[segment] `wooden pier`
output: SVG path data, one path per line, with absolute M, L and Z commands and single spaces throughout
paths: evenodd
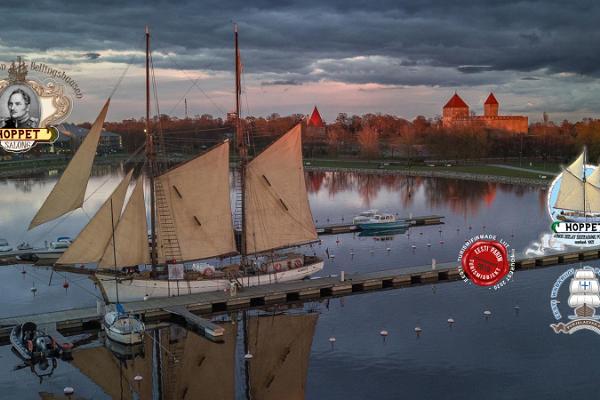
M 373 272 L 346 274 L 343 281 L 340 276 L 321 277 L 305 280 L 246 288 L 233 295 L 226 292 L 215 292 L 166 298 L 151 298 L 144 301 L 123 304 L 126 310 L 143 316 L 146 321 L 168 320 L 174 312 L 189 320 L 191 314 L 209 315 L 218 313 L 245 309 L 287 305 L 307 301 L 318 301 L 326 298 L 398 288 L 403 288 L 417 285 L 455 281 L 460 279 L 457 262 L 438 264 L 433 269 L 432 265 L 383 270 Z M 40 324 L 55 324 L 57 329 L 66 335 L 100 327 L 101 318 L 96 307 L 89 307 L 38 314 L 18 316 L 0 319 L 0 343 L 7 342 L 11 330 L 14 325 L 30 321 Z M 515 267 L 517 271 L 595 259 L 600 258 L 600 246 L 577 251 L 557 253 L 541 256 L 517 258 Z M 197 326 L 211 329 L 211 325 L 191 321 Z

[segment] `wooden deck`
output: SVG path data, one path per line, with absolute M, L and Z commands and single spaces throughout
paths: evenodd
M 435 270 L 431 265 L 393 269 L 364 273 L 346 274 L 344 282 L 337 276 L 326 277 L 247 288 L 232 295 L 226 292 L 217 292 L 187 295 L 167 298 L 157 298 L 124 304 L 125 310 L 142 315 L 146 321 L 169 320 L 174 309 L 178 315 L 186 314 L 181 311 L 185 309 L 195 314 L 207 315 L 235 310 L 292 304 L 304 301 L 312 301 L 332 297 L 405 287 L 430 283 L 439 283 L 460 280 L 457 262 L 436 264 Z M 98 328 L 101 317 L 95 307 L 59 311 L 40 314 L 26 315 L 0 319 L 0 342 L 6 342 L 11 329 L 14 325 L 29 321 L 41 324 L 56 324 L 56 328 L 66 334 Z M 516 259 L 516 270 L 530 269 L 600 258 L 600 247 L 570 252 L 557 253 L 529 258 L 525 257 Z

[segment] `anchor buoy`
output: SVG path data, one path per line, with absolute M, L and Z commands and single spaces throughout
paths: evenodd
M 300 259 L 296 259 L 294 262 L 295 267 L 298 268 L 302 266 L 302 263 Z
M 280 263 L 276 263 L 275 265 L 274 263 L 274 268 L 276 272 L 280 272 L 282 268 L 281 269 L 281 265 Z

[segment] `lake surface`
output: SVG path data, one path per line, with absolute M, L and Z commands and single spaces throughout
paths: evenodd
M 424 398 L 469 399 L 561 398 L 588 395 L 595 387 L 593 381 L 599 336 L 587 330 L 571 335 L 556 335 L 548 325 L 554 321 L 549 304 L 551 287 L 558 276 L 570 266 L 560 266 L 540 270 L 518 272 L 507 286 L 495 291 L 457 282 L 372 293 L 307 304 L 292 310 L 269 310 L 216 316 L 226 326 L 226 341 L 217 345 L 175 324 L 154 329 L 143 347 L 125 355 L 123 349 L 106 348 L 102 337 L 78 348 L 72 362 L 59 361 L 52 374 L 40 380 L 29 368 L 13 370 L 20 362 L 7 345 L 0 348 L 0 392 L 12 398 L 33 399 L 45 398 L 40 393 L 61 395 L 65 385 L 74 387 L 79 398 L 298 399 L 419 399 Z M 321 244 L 303 250 L 325 257 L 329 253 L 322 275 L 403 267 L 455 260 L 464 241 L 480 233 L 496 234 L 520 252 L 548 231 L 551 222 L 546 209 L 546 192 L 540 188 L 458 180 L 349 173 L 307 172 L 310 203 L 317 225 L 346 221 L 362 210 L 373 208 L 402 215 L 444 215 L 444 225 L 413 228 L 396 236 L 366 237 L 355 234 L 324 236 Z M 95 171 L 87 192 L 94 193 L 82 210 L 28 233 L 24 230 L 58 177 L 52 176 L 0 181 L 0 235 L 15 245 L 23 239 L 38 245 L 61 236 L 75 236 L 116 185 L 123 171 L 107 167 Z M 95 305 L 99 293 L 87 277 L 54 273 L 40 267 L 0 266 L 0 317 Z M 413 329 L 417 326 L 423 329 L 418 337 Z M 388 330 L 388 337 L 380 336 L 380 330 Z M 456 322 L 450 326 L 447 321 L 451 316 Z M 484 309 L 493 313 L 485 319 Z

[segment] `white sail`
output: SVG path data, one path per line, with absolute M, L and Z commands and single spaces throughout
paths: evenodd
M 554 207 L 559 209 L 583 211 L 584 209 L 584 191 L 585 185 L 583 181 L 568 169 L 563 171 L 558 195 Z
M 61 177 L 48 196 L 45 201 L 32 220 L 28 229 L 30 230 L 39 225 L 57 218 L 82 206 L 84 201 L 86 189 L 91 172 L 92 166 L 100 136 L 109 105 L 111 99 L 108 99 L 97 118 L 92 127 L 68 165 Z
M 161 223 L 161 217 L 158 218 L 157 240 L 158 260 L 162 263 L 172 258 L 169 247 L 169 239 L 173 237 L 172 233 L 174 228 L 178 246 L 182 259 L 176 261 L 204 259 L 236 252 L 231 213 L 229 175 L 229 142 L 227 141 L 204 154 L 176 167 L 157 178 L 156 182 L 162 189 L 163 195 L 157 198 L 158 213 L 166 213 L 167 207 L 171 216 L 166 218 L 166 223 Z
M 585 195 L 586 213 L 600 213 L 600 188 L 593 185 L 586 181 L 585 186 Z
M 575 272 L 574 278 L 572 279 L 596 279 L 595 276 L 594 269 L 583 268 L 581 269 L 577 269 Z
M 94 216 L 82 230 L 68 249 L 58 260 L 56 264 L 64 264 L 87 263 L 98 262 L 103 255 L 106 248 L 112 236 L 111 209 L 111 200 L 115 226 L 119 221 L 128 187 L 133 173 L 132 169 L 123 179 Z
M 596 167 L 590 175 L 586 178 L 586 182 L 592 185 L 597 188 L 600 188 L 600 167 L 596 165 Z
M 111 269 L 115 267 L 115 257 L 113 251 L 113 242 L 116 243 L 116 267 L 132 266 L 150 263 L 150 252 L 148 244 L 146 213 L 143 188 L 143 179 L 142 175 L 136 180 L 136 185 L 121 217 L 115 227 L 115 233 L 109 242 L 99 263 L 97 268 L 104 269 Z
M 598 280 L 592 279 L 594 280 L 580 279 L 573 279 L 570 283 L 569 289 L 571 294 L 595 294 L 600 295 L 599 285 Z
M 566 168 L 566 169 L 570 172 L 580 180 L 583 180 L 584 173 L 585 151 L 585 149 L 580 156 L 572 163 Z
M 247 164 L 245 184 L 245 229 L 246 251 L 250 254 L 310 242 L 318 239 L 307 197 L 302 160 L 301 126 L 297 125 L 251 161 Z
M 579 307 L 585 304 L 590 307 L 596 307 L 600 306 L 600 297 L 596 294 L 591 295 L 573 295 L 569 296 L 568 303 L 571 308 Z

